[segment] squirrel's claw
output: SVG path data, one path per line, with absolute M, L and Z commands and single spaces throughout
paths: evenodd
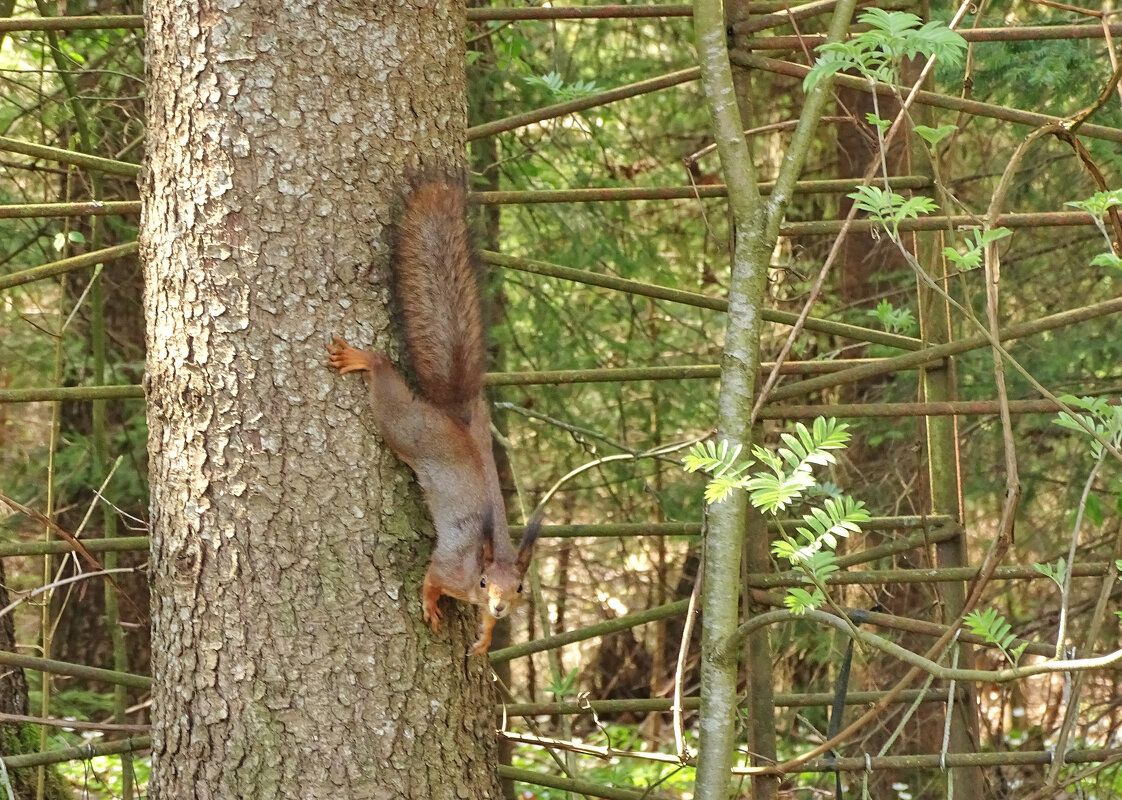
M 327 364 L 331 367 L 338 370 L 340 375 L 355 371 L 372 370 L 370 353 L 356 349 L 347 344 L 342 338 L 336 336 L 331 344 L 327 346 Z
M 431 580 L 430 572 L 426 574 L 422 592 L 422 598 L 423 620 L 429 624 L 434 634 L 440 630 L 441 613 L 438 607 L 438 602 L 442 592 L 440 586 Z
M 492 633 L 497 619 L 485 610 L 483 613 L 482 625 L 479 639 L 475 642 L 470 652 L 472 655 L 486 654 L 490 646 L 492 638 Z
M 438 633 L 440 628 L 441 620 L 441 615 L 439 611 L 434 608 L 431 612 L 426 608 L 423 615 L 424 621 L 430 625 L 431 629 L 434 633 Z

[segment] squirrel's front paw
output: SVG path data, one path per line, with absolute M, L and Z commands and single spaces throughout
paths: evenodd
M 469 654 L 486 654 L 491 643 L 493 630 L 498 620 L 485 609 L 482 614 L 482 621 L 479 639 L 474 644 Z
M 423 620 L 430 625 L 432 631 L 435 633 L 439 632 L 441 620 L 441 614 L 435 601 L 431 602 L 426 598 L 423 604 Z

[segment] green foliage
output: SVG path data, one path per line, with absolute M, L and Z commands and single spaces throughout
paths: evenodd
M 122 770 L 122 759 L 118 756 L 96 756 L 87 760 L 65 762 L 59 765 L 59 771 L 72 786 L 79 787 L 85 792 L 84 797 L 121 797 L 123 789 Z M 148 783 L 151 771 L 151 756 L 135 756 L 131 763 L 133 775 L 133 786 L 142 792 Z
M 1107 253 L 1101 253 L 1095 256 L 1090 263 L 1093 266 L 1106 266 L 1122 270 L 1122 257 L 1109 252 Z
M 666 796 L 687 797 L 693 789 L 694 772 L 671 764 L 621 757 L 602 758 L 582 755 L 576 755 L 577 777 L 605 786 L 628 788 Z M 619 750 L 651 752 L 653 748 L 648 743 L 637 725 L 608 724 L 599 726 L 586 740 L 589 745 L 602 747 L 608 744 Z M 556 769 L 556 764 L 547 752 L 540 747 L 522 746 L 514 750 L 512 761 L 514 767 L 546 773 Z M 518 793 L 519 797 L 532 796 L 538 800 L 569 800 L 573 795 L 558 789 L 534 785 L 516 784 L 530 794 Z M 684 732 L 687 747 L 696 752 L 697 736 L 695 731 L 686 728 Z M 658 752 L 669 753 L 673 742 L 657 748 Z
M 944 248 L 943 255 L 963 272 L 982 266 L 985 248 L 990 244 L 1012 235 L 1012 231 L 1004 227 L 993 229 L 971 228 L 973 242 L 967 242 L 965 252 L 959 253 L 956 249 L 949 247 Z
M 875 309 L 867 311 L 865 315 L 877 319 L 883 328 L 889 332 L 910 335 L 916 332 L 918 328 L 915 318 L 911 310 L 906 308 L 896 309 L 890 300 L 884 298 L 879 301 Z
M 895 238 L 899 223 L 904 220 L 917 218 L 921 214 L 927 214 L 937 209 L 937 205 L 931 198 L 919 195 L 908 198 L 877 186 L 866 185 L 857 187 L 855 191 L 847 195 L 858 209 L 868 214 L 870 219 L 882 225 Z
M 784 598 L 784 605 L 795 614 L 799 615 L 819 607 L 825 602 L 825 595 L 820 588 L 814 587 L 811 591 L 798 587 L 790 587 Z
M 772 472 L 757 472 L 744 482 L 743 487 L 749 490 L 749 500 L 755 507 L 772 514 L 784 509 L 802 497 L 806 491 L 814 485 L 815 481 L 810 469 L 796 468 L 789 470 L 784 468 L 783 459 L 767 452 L 767 458 L 761 459 Z M 754 454 L 759 455 L 754 447 Z
M 1068 201 L 1067 205 L 1086 211 L 1096 218 L 1103 216 L 1110 208 L 1122 206 L 1122 188 L 1114 190 L 1097 192 L 1088 199 L 1083 201 Z
M 941 141 L 952 133 L 957 129 L 955 125 L 945 125 L 935 128 L 925 125 L 917 124 L 913 126 L 914 132 L 918 135 L 926 142 L 929 147 L 934 148 Z
M 559 699 L 573 695 L 579 670 L 575 667 L 565 676 L 552 680 L 545 687 L 545 691 L 549 692 Z
M 848 426 L 833 419 L 816 418 L 810 429 L 797 422 L 792 433 L 781 433 L 782 445 L 771 451 L 759 446 L 753 446 L 752 459 L 740 463 L 740 446 L 729 447 L 728 441 L 697 443 L 682 460 L 687 472 L 703 471 L 712 475 L 704 491 L 708 503 L 720 502 L 738 488 L 748 491 L 751 505 L 772 516 L 815 494 L 823 498 L 821 505 L 812 507 L 803 516 L 792 537 L 781 526 L 779 538 L 772 545 L 773 553 L 804 573 L 815 589 L 792 588 L 785 599 L 786 606 L 798 614 L 824 603 L 823 580 L 838 569 L 834 552 L 840 539 L 860 530 L 860 523 L 868 521 L 869 515 L 863 503 L 844 495 L 833 485 L 816 486 L 812 467 L 833 464 L 837 460 L 831 451 L 844 448 L 850 437 Z M 753 465 L 764 468 L 749 473 Z
M 751 504 L 768 514 L 782 510 L 801 497 L 815 482 L 811 472 L 813 465 L 835 464 L 835 458 L 829 451 L 844 448 L 850 437 L 848 426 L 833 419 L 816 418 L 810 431 L 802 422 L 795 425 L 795 435 L 785 433 L 780 436 L 785 446 L 776 448 L 774 453 L 757 445 L 752 448 L 753 459 L 737 464 L 741 449 L 739 445 L 731 448 L 726 440 L 716 445 L 711 442 L 695 444 L 682 461 L 687 472 L 705 471 L 712 476 L 705 490 L 706 501 L 710 503 L 723 501 L 735 488 L 748 489 Z M 761 470 L 745 477 L 747 470 L 757 461 L 771 472 Z
M 85 236 L 79 231 L 59 232 L 55 234 L 53 241 L 54 249 L 59 252 L 63 251 L 70 243 L 85 243 Z
M 541 76 L 533 75 L 527 76 L 522 79 L 527 86 L 535 86 L 548 92 L 559 102 L 583 97 L 600 91 L 599 87 L 593 82 L 589 81 L 578 80 L 567 85 L 561 75 L 556 72 L 551 72 Z
M 1106 239 L 1108 247 L 1113 248 L 1112 238 L 1102 219 L 1109 209 L 1122 206 L 1122 189 L 1098 192 L 1085 201 L 1070 201 L 1065 204 L 1081 209 L 1089 213 L 1099 231 Z M 1122 258 L 1111 249 L 1107 252 L 1096 255 L 1091 262 L 1091 266 L 1106 266 L 1122 270 Z
M 995 609 L 988 607 L 970 612 L 964 619 L 967 628 L 976 635 L 982 636 L 986 641 L 998 647 L 1009 663 L 1015 666 L 1027 646 L 1027 642 L 1010 649 L 1016 638 L 1011 632 L 1011 627 L 1006 621 Z
M 1063 428 L 1085 434 L 1089 428 L 1095 431 L 1101 439 L 1116 447 L 1122 444 L 1122 405 L 1109 402 L 1107 398 L 1097 397 L 1087 397 L 1079 398 L 1069 395 L 1064 395 L 1059 398 L 1070 407 L 1082 409 L 1085 413 L 1070 414 L 1066 411 L 1060 412 L 1053 422 Z M 1103 445 L 1099 439 L 1091 439 L 1089 445 L 1092 455 L 1097 459 L 1102 455 Z
M 1044 563 L 1033 563 L 1033 566 L 1036 571 L 1052 580 L 1062 592 L 1063 587 L 1064 577 L 1066 573 L 1066 558 L 1061 556 L 1057 561 L 1055 566 Z
M 866 117 L 867 122 L 877 128 L 881 135 L 885 134 L 891 126 L 892 120 L 882 118 L 871 112 L 867 112 Z
M 742 450 L 742 445 L 730 446 L 729 440 L 722 440 L 718 443 L 711 441 L 700 442 L 694 445 L 683 459 L 683 464 L 686 471 L 691 473 L 699 471 L 707 472 L 712 475 L 705 488 L 705 502 L 710 504 L 722 501 L 734 490 L 743 487 L 745 480 L 743 476 L 753 462 L 749 460 L 742 463 L 736 463 Z
M 850 533 L 860 532 L 860 523 L 869 521 L 869 516 L 863 502 L 847 496 L 825 499 L 821 507 L 815 507 L 802 516 L 803 525 L 796 527 L 796 540 L 784 539 L 773 544 L 775 554 L 787 559 L 793 563 L 808 559 L 824 547 L 834 549 L 838 544 L 837 537 L 848 537 Z M 788 545 L 797 543 L 792 550 Z
M 838 498 L 827 498 L 820 507 L 813 507 L 802 518 L 802 525 L 796 526 L 794 537 L 788 534 L 782 525 L 779 536 L 772 544 L 773 554 L 788 561 L 792 567 L 803 572 L 815 587 L 813 591 L 791 589 L 785 599 L 785 603 L 796 615 L 820 605 L 826 600 L 823 588 L 826 579 L 838 569 L 835 551 L 839 538 L 847 538 L 851 532 L 860 532 L 860 524 L 869 520 L 869 515 L 863 503 L 846 496 Z
M 935 56 L 944 64 L 952 66 L 960 63 L 967 44 L 960 35 L 939 22 L 929 22 L 921 25 L 920 17 L 907 12 L 889 12 L 875 7 L 862 13 L 858 20 L 871 28 L 844 42 L 826 43 L 817 48 L 820 56 L 804 80 L 803 91 L 808 91 L 822 78 L 843 70 L 854 70 L 868 78 L 890 83 L 897 82 L 901 65 L 904 59 L 920 56 Z
M 814 465 L 824 466 L 836 463 L 836 457 L 829 451 L 843 449 L 850 439 L 849 426 L 832 418 L 819 418 L 814 419 L 812 430 L 801 423 L 795 423 L 795 435 L 782 433 L 780 439 L 786 446 L 777 447 L 774 453 L 759 446 L 753 446 L 753 455 L 771 470 L 772 474 L 758 473 L 750 478 L 745 487 L 749 490 L 752 504 L 766 513 L 774 513 L 784 509 L 802 495 L 802 490 L 795 494 L 789 493 L 782 488 L 789 484 L 805 484 L 804 488 L 809 489 L 815 481 L 796 478 L 796 474 L 809 475 Z
M 502 286 L 502 308 L 490 333 L 497 350 L 496 369 L 515 371 L 704 363 L 720 345 L 722 329 L 714 312 L 510 270 L 494 269 L 491 274 Z M 614 202 L 504 205 L 501 210 L 501 241 L 479 243 L 484 247 L 600 274 L 718 294 L 728 274 L 722 263 L 726 221 L 716 210 L 721 200 L 694 202 Z M 696 109 L 701 106 L 702 89 L 697 82 L 535 124 L 472 144 L 473 151 L 497 147 L 475 171 L 498 177 L 498 189 L 525 190 L 671 186 L 683 183 L 682 157 L 698 131 Z M 558 101 L 553 88 L 534 78 L 555 73 L 562 78 L 561 90 L 612 87 L 692 65 L 684 48 L 667 46 L 692 30 L 688 18 L 621 23 L 617 19 L 558 24 L 528 21 L 488 27 L 495 51 L 469 69 L 472 91 L 486 92 L 487 105 L 473 110 L 473 123 L 493 119 Z M 671 383 L 642 382 L 499 388 L 496 396 L 519 407 L 531 407 L 550 421 L 512 419 L 515 450 L 527 486 L 547 484 L 591 458 L 623 448 L 640 450 L 712 416 L 716 394 L 708 380 Z M 621 514 L 636 520 L 656 511 L 669 519 L 697 519 L 704 500 L 687 475 L 663 462 L 610 462 L 565 484 L 558 499 L 590 517 Z M 600 550 L 591 560 L 608 567 L 608 555 Z M 638 541 L 626 545 L 638 557 Z M 713 155 L 702 168 L 715 169 Z M 610 541 L 592 545 L 608 551 Z

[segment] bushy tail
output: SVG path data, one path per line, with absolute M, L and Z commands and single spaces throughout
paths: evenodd
M 396 291 L 409 355 L 423 394 L 429 401 L 444 407 L 466 406 L 481 392 L 485 363 L 485 341 L 476 263 L 466 220 L 466 193 L 463 186 L 446 179 L 421 181 L 407 198 L 398 233 L 395 272 Z

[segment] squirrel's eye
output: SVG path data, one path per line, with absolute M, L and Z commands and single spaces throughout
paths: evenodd
M 522 583 L 519 583 L 517 590 L 518 593 L 521 593 L 523 588 Z
M 485 589 L 486 585 L 486 578 L 482 577 L 480 581 L 480 587 Z

